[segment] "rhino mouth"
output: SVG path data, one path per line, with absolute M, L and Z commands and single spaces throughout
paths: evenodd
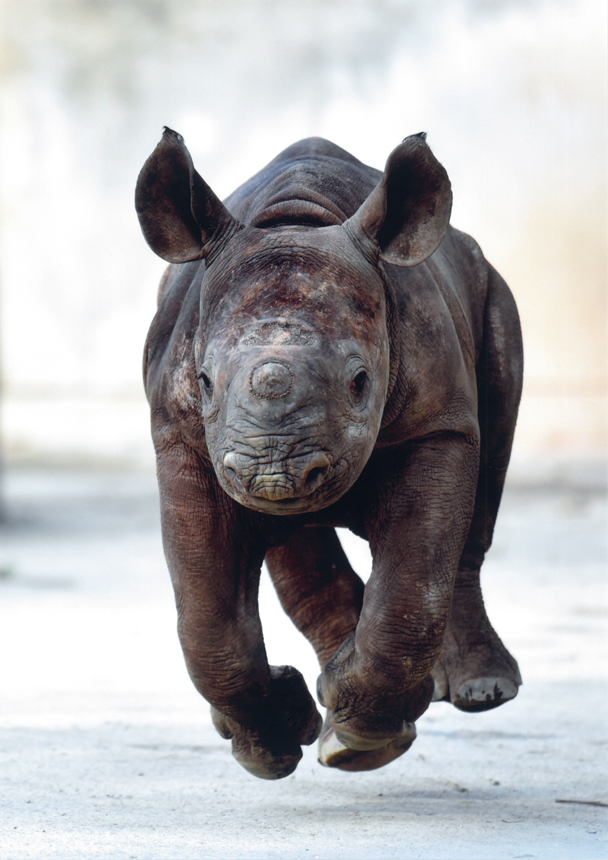
M 346 471 L 346 463 L 341 460 L 333 464 L 325 452 L 319 451 L 299 460 L 284 463 L 258 464 L 232 452 L 225 454 L 218 476 L 223 487 L 235 500 L 247 507 L 267 512 L 280 513 L 317 509 L 332 503 L 342 493 L 336 484 Z
M 308 471 L 302 487 L 298 488 L 294 480 L 283 472 L 269 473 L 254 477 L 246 491 L 255 498 L 262 498 L 273 501 L 280 501 L 291 498 L 308 496 L 316 490 L 324 481 L 330 468 L 329 464 L 322 466 L 314 466 Z

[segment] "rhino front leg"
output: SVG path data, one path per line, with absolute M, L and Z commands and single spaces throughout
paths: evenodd
M 353 750 L 375 750 L 400 740 L 406 724 L 412 723 L 428 708 L 435 687 L 430 674 L 440 652 L 450 611 L 455 574 L 473 512 L 479 453 L 478 442 L 473 432 L 470 437 L 453 434 L 428 439 L 399 454 L 387 453 L 376 460 L 374 486 L 366 526 L 374 561 L 372 574 L 366 586 L 361 616 L 354 635 L 346 641 L 325 667 L 319 682 L 322 703 L 335 713 L 331 724 L 339 741 Z
M 224 494 L 217 484 L 210 465 L 184 446 L 174 445 L 158 452 L 158 469 L 164 549 L 174 585 L 178 615 L 178 633 L 189 673 L 197 689 L 211 704 L 213 723 L 223 737 L 232 739 L 233 755 L 250 773 L 263 778 L 274 779 L 286 776 L 294 770 L 301 757 L 300 745 L 314 743 L 321 726 L 321 719 L 300 673 L 290 667 L 270 667 L 267 661 L 257 603 L 260 569 L 266 547 L 254 536 L 255 530 L 247 527 L 247 513 Z
M 313 645 L 322 669 L 344 641 L 354 634 L 360 614 L 364 591 L 364 583 L 351 567 L 334 529 L 326 527 L 308 527 L 295 532 L 284 545 L 270 549 L 266 556 L 266 562 L 282 606 L 297 627 Z M 396 740 L 382 748 L 369 751 L 350 749 L 339 741 L 332 726 L 333 712 L 328 710 L 319 740 L 319 762 L 324 765 L 350 771 L 372 770 L 384 766 L 404 753 L 415 739 L 415 725 L 407 724 Z

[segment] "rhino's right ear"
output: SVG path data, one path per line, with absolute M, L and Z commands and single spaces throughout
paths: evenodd
M 168 262 L 179 263 L 205 258 L 222 245 L 227 236 L 239 229 L 240 225 L 196 171 L 181 135 L 165 127 L 162 139 L 144 165 L 138 177 L 135 196 L 135 205 L 143 235 L 153 251 Z

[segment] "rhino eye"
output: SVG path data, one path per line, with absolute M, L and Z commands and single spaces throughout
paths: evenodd
M 368 377 L 367 373 L 362 370 L 355 376 L 351 383 L 351 390 L 353 394 L 357 397 L 361 397 L 364 392 L 367 383 Z
M 203 371 L 199 374 L 199 378 L 207 392 L 210 392 L 212 389 L 212 383 L 208 375 Z

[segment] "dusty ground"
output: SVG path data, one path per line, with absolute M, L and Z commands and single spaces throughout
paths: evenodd
M 294 775 L 280 782 L 258 781 L 244 772 L 230 757 L 229 745 L 211 729 L 207 706 L 190 686 L 176 640 L 174 610 L 160 543 L 153 477 L 123 473 L 10 472 L 5 483 L 10 520 L 2 529 L 0 597 L 0 783 L 2 787 L 1 858 L 606 858 L 608 808 L 556 800 L 608 801 L 606 742 L 608 713 L 606 510 L 602 473 L 573 471 L 563 482 L 537 479 L 534 486 L 515 482 L 505 498 L 494 548 L 485 568 L 484 586 L 490 617 L 519 661 L 525 683 L 517 700 L 488 714 L 464 715 L 443 702 L 432 706 L 418 724 L 418 739 L 408 754 L 384 770 L 358 775 L 322 769 L 311 747 Z M 313 686 L 317 672 L 311 650 L 282 614 L 266 580 L 262 589 L 263 616 L 271 662 L 298 665 Z M 350 536 L 346 546 L 361 573 L 368 569 L 365 546 Z

